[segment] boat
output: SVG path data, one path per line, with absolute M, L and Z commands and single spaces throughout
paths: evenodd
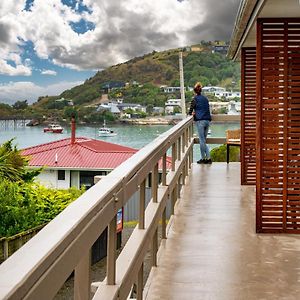
M 43 131 L 46 132 L 58 133 L 62 133 L 63 132 L 63 128 L 60 125 L 56 124 L 50 124 L 49 126 L 44 128 Z
M 106 123 L 104 119 L 103 127 L 101 127 L 98 131 L 98 135 L 101 137 L 110 137 L 115 136 L 118 134 L 109 128 L 107 126 L 106 128 Z
M 33 119 L 29 121 L 26 125 L 27 126 L 36 126 L 40 124 L 39 120 L 35 119 Z

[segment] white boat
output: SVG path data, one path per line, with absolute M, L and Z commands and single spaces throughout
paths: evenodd
M 107 125 L 106 124 L 104 119 L 103 127 L 101 127 L 98 131 L 98 135 L 101 137 L 110 137 L 115 136 L 118 134 L 109 128 L 105 126 Z
M 63 128 L 60 125 L 56 124 L 51 124 L 47 127 L 43 128 L 43 131 L 46 132 L 58 133 L 62 133 L 63 132 Z

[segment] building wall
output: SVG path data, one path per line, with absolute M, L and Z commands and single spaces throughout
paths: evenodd
M 45 169 L 47 170 L 43 170 L 41 174 L 39 174 L 37 178 L 41 184 L 45 185 L 46 187 L 62 189 L 68 189 L 70 186 L 70 171 L 68 170 L 65 171 L 65 180 L 58 180 L 58 171 L 56 170 L 49 170 Z

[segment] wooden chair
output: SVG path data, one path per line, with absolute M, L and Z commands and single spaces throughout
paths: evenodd
M 229 163 L 230 151 L 230 146 L 235 146 L 240 147 L 241 145 L 241 133 L 240 129 L 235 129 L 237 130 L 227 130 L 226 133 L 226 138 L 227 154 L 226 152 L 227 163 Z

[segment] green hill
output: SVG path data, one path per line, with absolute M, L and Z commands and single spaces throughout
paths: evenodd
M 103 116 L 95 111 L 95 107 L 99 104 L 102 95 L 108 92 L 104 89 L 107 85 L 120 87 L 111 89 L 108 94 L 108 99 L 123 98 L 124 102 L 138 103 L 146 106 L 150 113 L 154 106 L 164 106 L 167 99 L 180 97 L 179 92 L 172 94 L 164 93 L 160 87 L 164 85 L 167 86 L 179 86 L 179 52 L 182 49 L 174 49 L 160 52 L 153 51 L 152 53 L 132 59 L 124 63 L 112 66 L 104 70 L 97 72 L 93 77 L 88 79 L 81 85 L 65 91 L 57 96 L 53 96 L 39 97 L 38 101 L 26 109 L 36 115 L 39 119 L 43 116 L 68 119 L 72 113 L 76 113 L 81 120 L 85 122 L 101 122 Z M 240 68 L 239 64 L 228 60 L 224 54 L 216 53 L 212 53 L 213 45 L 209 42 L 204 42 L 199 45 L 192 47 L 185 48 L 183 52 L 183 59 L 185 86 L 194 86 L 195 82 L 201 81 L 204 86 L 211 85 L 216 85 L 235 90 L 240 90 Z M 192 98 L 193 92 L 186 92 L 186 98 L 188 102 Z M 68 105 L 68 100 L 73 100 L 74 107 Z M 113 116 L 105 116 L 107 120 L 113 119 Z
M 178 53 L 179 49 L 167 50 L 169 51 L 157 52 L 154 51 L 150 54 L 135 58 L 124 63 L 112 66 L 102 71 L 97 72 L 95 76 L 86 80 L 84 84 L 75 87 L 65 91 L 58 97 L 68 99 L 72 99 L 75 105 L 87 104 L 100 97 L 103 92 L 102 87 L 109 82 L 137 83 L 143 85 L 147 84 L 147 89 L 151 88 L 156 89 L 162 85 L 179 86 Z M 195 82 L 200 81 L 205 85 L 218 85 L 229 88 L 239 89 L 240 75 L 239 64 L 233 62 L 227 59 L 224 54 L 212 53 L 211 49 L 208 47 L 199 52 L 185 51 L 183 55 L 185 86 L 193 86 Z M 136 98 L 140 98 L 146 95 L 138 95 L 137 88 L 127 88 L 122 94 L 127 102 L 138 102 Z M 128 85 L 131 87 L 135 85 Z

